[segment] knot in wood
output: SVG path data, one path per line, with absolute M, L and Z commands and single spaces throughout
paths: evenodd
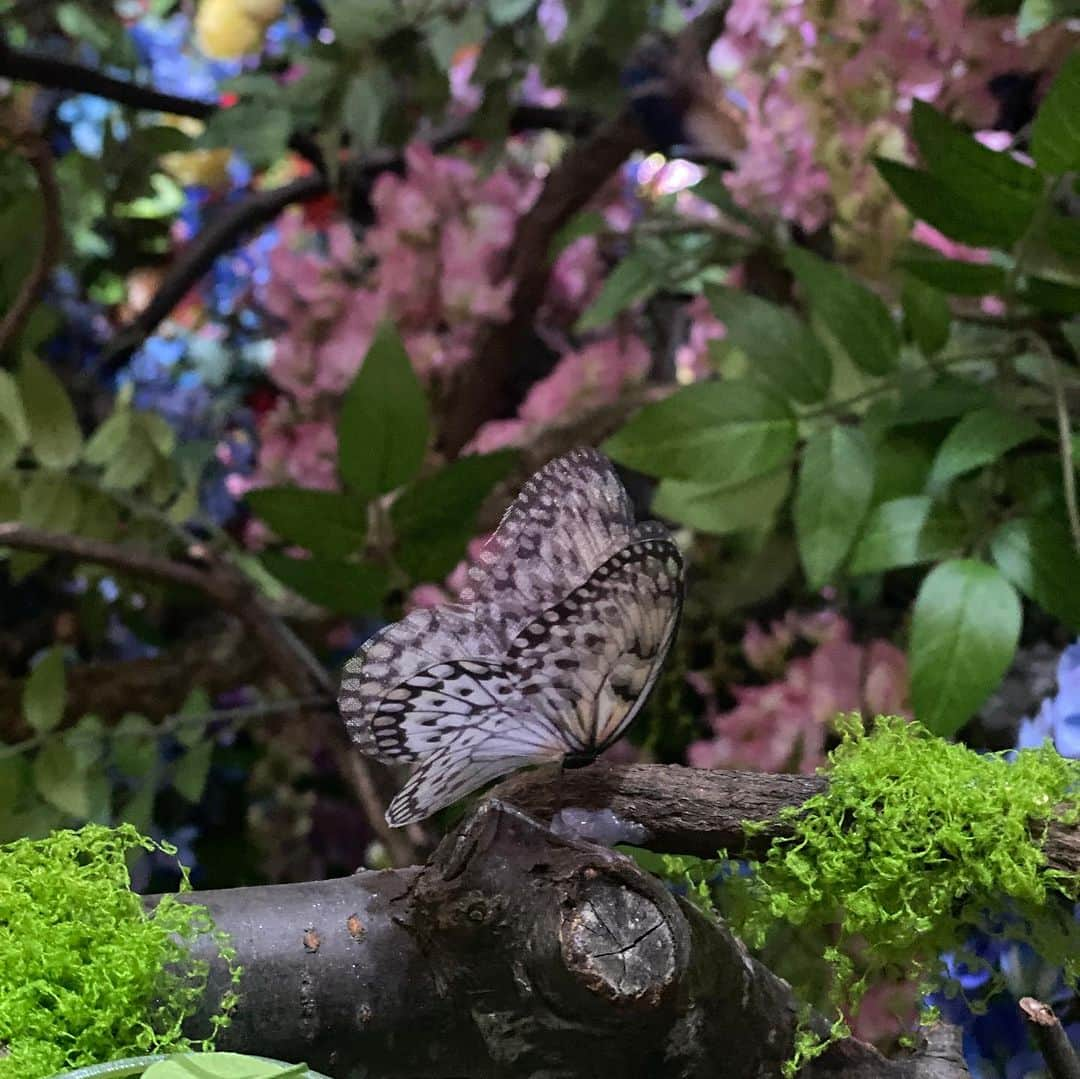
M 677 959 L 674 935 L 663 913 L 650 898 L 617 881 L 586 874 L 576 896 L 563 910 L 560 937 L 563 960 L 568 970 L 594 994 L 619 1004 L 643 1004 L 651 1008 L 658 1004 L 666 989 L 674 983 L 677 975 Z

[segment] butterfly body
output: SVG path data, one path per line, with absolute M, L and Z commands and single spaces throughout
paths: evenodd
M 675 634 L 682 601 L 682 556 L 665 529 L 654 522 L 635 524 L 629 501 L 610 464 L 597 452 L 583 449 L 552 462 L 526 484 L 482 553 L 458 604 L 414 612 L 374 636 L 346 666 L 339 703 L 348 728 L 362 751 L 383 761 L 419 761 L 419 767 L 391 805 L 386 818 L 395 827 L 423 818 L 495 778 L 529 764 L 561 761 L 568 767 L 585 765 L 621 735 L 646 700 Z

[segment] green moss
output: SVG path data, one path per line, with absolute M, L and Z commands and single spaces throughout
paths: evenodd
M 160 850 L 175 856 L 176 849 L 143 837 L 129 824 L 114 829 L 91 824 L 78 831 L 59 831 L 42 840 L 21 840 L 0 848 L 0 1079 L 36 1079 L 79 1066 L 140 1054 L 193 1048 L 181 1032 L 181 1023 L 199 1004 L 206 986 L 208 964 L 191 959 L 187 947 L 198 935 L 213 934 L 237 981 L 233 953 L 215 931 L 206 908 L 165 897 L 149 915 L 131 889 L 126 858 L 132 852 Z M 214 1020 L 213 1035 L 226 1023 L 237 998 L 230 991 Z
M 894 717 L 879 718 L 868 734 L 857 716 L 839 720 L 842 742 L 832 755 L 828 790 L 782 815 L 792 828 L 789 836 L 776 840 L 752 876 L 722 889 L 737 894 L 725 913 L 748 945 L 761 949 L 799 926 L 799 934 L 818 941 L 833 976 L 806 995 L 835 1013 L 851 1014 L 869 983 L 884 977 L 907 976 L 926 990 L 960 991 L 944 972 L 941 955 L 950 951 L 973 967 L 981 962 L 964 950 L 972 931 L 990 931 L 1029 943 L 1047 959 L 1061 965 L 1068 980 L 1080 979 L 1080 940 L 1071 912 L 1078 881 L 1048 867 L 1040 844 L 1045 825 L 1056 816 L 1077 820 L 1077 806 L 1066 805 L 1080 781 L 1080 762 L 1064 759 L 1050 746 L 1014 755 L 980 754 L 929 735 L 922 727 Z M 792 1071 L 826 1044 L 801 1030 Z M 846 1033 L 837 1025 L 830 1040 Z

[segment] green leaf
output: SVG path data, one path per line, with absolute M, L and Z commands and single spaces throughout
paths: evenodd
M 989 406 L 993 398 L 986 385 L 946 376 L 929 385 L 917 387 L 903 394 L 895 415 L 890 419 L 890 427 L 904 427 L 937 422 L 942 420 L 964 415 L 969 412 Z
M 748 356 L 755 374 L 761 374 L 786 396 L 805 403 L 813 403 L 823 400 L 829 389 L 832 373 L 830 355 L 809 328 L 790 311 L 746 292 L 720 287 L 706 287 L 705 292 L 714 313 L 726 326 L 728 339 Z
M 0 472 L 6 471 L 14 465 L 18 457 L 21 448 L 17 433 L 11 423 L 0 413 Z
M 396 30 L 402 21 L 402 6 L 398 0 L 336 0 L 327 8 L 327 16 L 337 42 L 346 49 L 353 49 L 372 41 L 381 39 Z
M 66 699 L 66 674 L 63 649 L 53 646 L 33 667 L 25 682 L 22 699 L 23 714 L 29 726 L 40 734 L 53 729 L 59 724 L 63 716 Z
M 102 485 L 107 488 L 119 490 L 131 490 L 147 480 L 156 462 L 156 456 L 154 446 L 145 428 L 134 422 L 129 428 L 127 435 L 118 451 L 110 460 L 102 476 Z
M 253 489 L 246 497 L 246 501 L 256 515 L 261 519 L 281 538 L 301 546 L 318 555 L 332 559 L 341 558 L 356 551 L 363 545 L 366 529 L 366 504 L 355 495 L 293 487 Z
M 586 210 L 575 214 L 554 235 L 549 246 L 548 259 L 549 265 L 553 264 L 565 250 L 580 238 L 602 231 L 606 226 L 606 219 L 599 210 Z
M 159 744 L 157 732 L 153 724 L 143 715 L 127 712 L 113 728 L 111 734 L 111 753 L 114 764 L 128 777 L 148 781 L 155 770 L 159 759 Z
M 905 326 L 924 356 L 930 357 L 940 351 L 947 342 L 950 334 L 951 316 L 948 300 L 945 294 L 909 273 L 904 279 L 902 290 L 902 302 Z
M 33 355 L 25 355 L 18 372 L 18 384 L 29 428 L 31 446 L 37 461 L 49 468 L 64 469 L 74 464 L 78 459 L 82 444 L 82 437 L 71 402 L 65 389 L 52 371 Z
M 1034 122 L 1031 141 L 1033 157 L 1041 170 L 1052 175 L 1080 170 L 1080 51 L 1074 51 L 1066 60 L 1042 102 Z
M 9 372 L 0 369 L 0 414 L 7 422 L 14 432 L 20 447 L 26 444 L 30 437 L 30 431 L 16 380 Z
M 475 521 L 478 511 L 495 484 L 505 477 L 518 455 L 512 450 L 486 455 L 472 455 L 461 458 L 434 474 L 416 481 L 404 490 L 391 509 L 391 518 L 398 541 L 398 560 L 414 580 L 439 580 L 446 576 L 464 556 L 468 542 L 476 533 Z
M 171 778 L 173 787 L 189 802 L 198 803 L 204 792 L 213 754 L 214 744 L 212 740 L 207 739 L 188 748 L 174 765 Z
M 342 103 L 342 122 L 351 135 L 351 143 L 360 152 L 370 151 L 379 144 L 383 121 L 394 95 L 395 89 L 393 81 L 385 67 L 380 65 L 358 73 L 349 80 Z
M 535 7 L 537 0 L 487 0 L 487 8 L 491 21 L 496 25 L 507 25 L 521 19 Z
M 358 373 L 344 397 L 338 427 L 340 473 L 346 484 L 359 496 L 366 499 L 402 486 L 416 475 L 423 461 L 429 433 L 428 405 L 425 395 L 396 329 L 390 322 L 382 322 Z
M 600 293 L 578 319 L 574 327 L 576 333 L 586 333 L 608 325 L 617 315 L 650 294 L 657 286 L 653 263 L 641 253 L 632 252 L 619 263 L 603 283 Z
M 90 813 L 90 796 L 86 772 L 79 770 L 77 758 L 71 748 L 60 738 L 53 738 L 48 740 L 35 757 L 32 770 L 36 790 L 43 799 L 70 816 L 86 819 Z
M 292 124 L 289 112 L 273 102 L 258 100 L 242 101 L 226 109 L 220 109 L 213 113 L 206 122 L 206 127 L 199 139 L 199 145 L 204 148 L 230 147 L 236 150 L 256 171 L 268 168 L 284 156 L 291 133 Z
M 1019 161 L 1006 152 L 996 151 L 984 145 L 931 106 L 916 98 L 912 107 L 912 125 L 913 135 L 927 169 L 965 195 L 970 191 L 982 202 L 992 199 L 1018 213 L 1026 213 L 1029 221 L 1042 194 L 1043 180 L 1035 170 Z
M 899 355 L 900 343 L 899 334 L 888 309 L 880 298 L 835 264 L 830 263 L 803 249 L 791 248 L 786 254 L 786 262 L 805 292 L 812 310 L 848 354 L 855 365 L 868 373 L 878 375 L 886 374 L 895 367 Z
M 1010 450 L 1021 444 L 1043 437 L 1043 430 L 1035 420 L 1021 414 L 1003 412 L 996 408 L 984 408 L 966 415 L 955 425 L 938 450 L 927 483 L 927 490 L 933 493 L 939 492 L 958 476 L 996 461 Z
M 869 507 L 874 485 L 874 454 L 863 433 L 859 429 L 836 424 L 815 434 L 807 442 L 798 479 L 794 508 L 795 530 L 799 553 L 809 587 L 815 591 L 828 582 L 850 550 Z
M 1027 229 L 1033 211 L 1026 203 L 1014 205 L 994 199 L 982 200 L 969 189 L 961 191 L 942 178 L 895 161 L 877 158 L 874 163 L 879 173 L 897 196 L 912 213 L 950 238 L 972 246 L 1011 248 Z
M 954 555 L 962 548 L 965 534 L 963 520 L 955 510 L 935 503 L 927 495 L 891 499 L 875 507 L 868 516 L 865 526 L 853 549 L 847 570 L 853 576 L 875 573 L 932 562 Z
M 34 472 L 22 492 L 22 521 L 26 525 L 52 532 L 71 533 L 78 523 L 82 504 L 78 488 L 65 476 L 43 472 Z
M 1044 609 L 1074 630 L 1080 629 L 1080 574 L 1077 569 L 1080 559 L 1068 529 L 1059 519 L 1040 516 L 1013 519 L 1002 524 L 990 538 L 990 549 L 994 561 L 1006 578 Z
M 151 1065 L 142 1075 L 142 1079 L 285 1079 L 289 1077 L 304 1079 L 309 1075 L 321 1079 L 317 1073 L 310 1072 L 305 1065 L 289 1065 L 233 1053 L 215 1052 L 192 1054 L 176 1054 Z
M 953 295 L 978 296 L 1004 293 L 1007 287 L 1007 276 L 1005 270 L 999 266 L 944 258 L 921 254 L 899 259 L 897 264 L 926 284 Z
M 266 552 L 261 557 L 262 565 L 276 578 L 297 593 L 311 602 L 338 613 L 347 614 L 371 613 L 378 609 L 387 587 L 386 573 L 379 567 L 369 564 L 355 564 L 323 558 L 294 559 L 276 552 Z
M 616 461 L 650 475 L 716 485 L 732 485 L 771 471 L 792 457 L 797 437 L 796 418 L 785 400 L 745 381 L 717 381 L 683 387 L 664 400 L 645 406 L 618 432 L 604 444 L 604 450 Z
M 789 491 L 791 477 L 789 469 L 781 469 L 735 484 L 712 484 L 665 479 L 658 485 L 651 505 L 654 514 L 707 533 L 723 534 L 754 529 L 769 524 Z
M 132 414 L 129 407 L 120 406 L 105 419 L 87 441 L 83 450 L 83 458 L 87 463 L 97 466 L 103 466 L 109 463 L 120 454 L 130 433 L 132 424 Z
M 909 650 L 912 700 L 916 718 L 933 733 L 946 737 L 956 734 L 997 685 L 1013 660 L 1022 622 L 1021 604 L 1014 588 L 994 567 L 982 562 L 964 559 L 941 563 L 925 578 L 914 606 Z

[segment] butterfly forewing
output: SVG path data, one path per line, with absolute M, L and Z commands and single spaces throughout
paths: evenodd
M 395 826 L 419 820 L 516 767 L 601 751 L 623 732 L 648 696 L 674 636 L 682 601 L 682 558 L 666 530 L 654 522 L 634 526 L 629 500 L 608 461 L 589 449 L 555 460 L 527 483 L 483 553 L 459 604 L 415 612 L 374 636 L 346 666 L 339 701 L 351 734 L 365 753 L 387 761 L 420 761 L 418 768 L 390 806 L 386 819 Z

